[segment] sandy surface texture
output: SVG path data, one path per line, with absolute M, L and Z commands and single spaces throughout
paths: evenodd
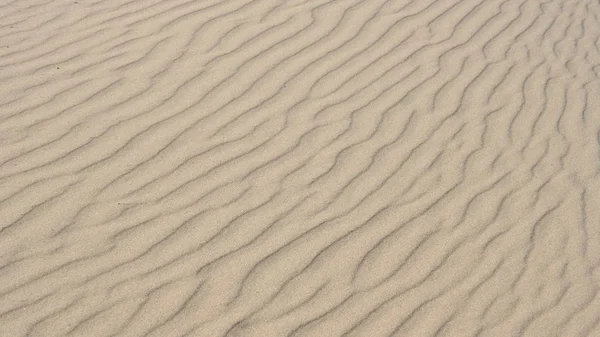
M 600 1 L 591 0 L 0 0 L 0 337 L 116 336 L 187 337 L 498 337 L 599 337 L 600 325 Z

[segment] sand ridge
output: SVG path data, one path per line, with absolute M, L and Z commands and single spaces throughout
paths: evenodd
M 591 0 L 166 0 L 0 0 L 0 336 L 196 336 L 200 337 L 341 336 L 600 336 L 600 54 L 600 2 Z

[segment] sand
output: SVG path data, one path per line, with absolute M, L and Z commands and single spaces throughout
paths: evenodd
M 472 336 L 600 336 L 600 2 L 589 0 L 0 0 L 0 337 L 106 336 L 197 337 Z

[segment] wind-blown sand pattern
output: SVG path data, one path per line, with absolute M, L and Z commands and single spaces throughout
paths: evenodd
M 341 336 L 600 336 L 600 3 L 596 0 L 162 0 L 0 0 L 0 336 L 198 336 L 202 337 Z

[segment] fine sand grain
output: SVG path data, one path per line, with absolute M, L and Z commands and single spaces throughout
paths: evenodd
M 600 1 L 593 0 L 0 0 L 0 337 L 110 336 L 129 337 L 340 337 L 507 337 L 514 336 L 599 337 L 600 325 Z

